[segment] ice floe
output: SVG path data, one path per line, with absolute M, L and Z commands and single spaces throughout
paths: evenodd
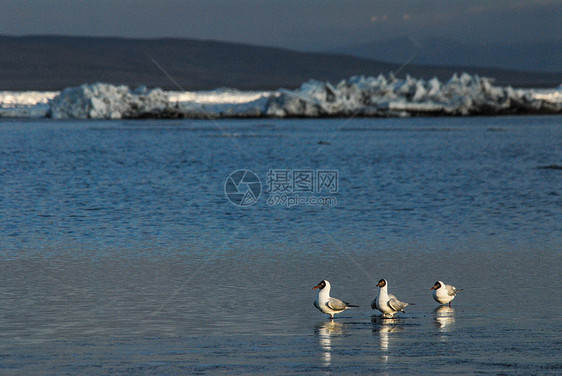
M 334 86 L 329 83 L 311 81 L 301 86 L 299 90 L 288 92 L 283 92 L 269 103 L 266 115 L 283 117 L 288 116 L 398 116 L 423 115 L 466 115 L 526 113 L 558 113 L 562 111 L 562 100 L 553 94 L 555 91 L 560 92 L 560 88 L 554 90 L 548 95 L 544 93 L 537 97 L 533 90 L 516 90 L 510 87 L 493 86 L 491 79 L 464 74 L 454 76 L 446 82 L 442 82 L 435 78 L 427 81 L 408 77 L 400 79 L 393 76 L 363 77 L 353 77 Z
M 145 86 L 131 91 L 127 86 L 117 86 L 101 83 L 90 85 L 82 85 L 78 87 L 64 89 L 61 94 L 49 101 L 50 108 L 47 115 L 56 119 L 72 118 L 81 119 L 116 119 L 127 118 L 156 117 L 168 110 L 170 103 L 168 94 L 159 89 L 148 90 Z
M 208 91 L 189 92 L 167 91 L 142 87 L 134 89 L 104 83 L 88 84 L 66 89 L 61 92 L 0 92 L 0 116 L 40 117 L 44 116 L 59 119 L 183 118 L 264 117 L 320 117 L 343 116 L 453 116 L 519 114 L 551 114 L 562 113 L 562 86 L 551 89 L 517 89 L 492 85 L 494 80 L 464 73 L 452 77 L 444 82 L 434 78 L 427 80 L 410 77 L 398 78 L 391 74 L 374 77 L 356 76 L 336 84 L 311 80 L 295 90 L 280 89 L 273 91 L 243 91 L 225 88 Z

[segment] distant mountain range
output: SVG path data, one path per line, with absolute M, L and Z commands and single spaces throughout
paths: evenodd
M 125 84 L 132 87 L 143 85 L 168 89 L 202 90 L 229 87 L 245 90 L 260 89 L 294 88 L 311 79 L 337 83 L 354 75 L 374 76 L 398 70 L 408 49 L 396 61 L 401 63 L 386 63 L 368 58 L 330 53 L 310 53 L 283 49 L 213 41 L 182 39 L 133 39 L 86 37 L 40 36 L 15 37 L 9 36 L 0 36 L 0 90 L 57 90 L 86 83 L 105 82 L 115 84 Z M 497 84 L 524 87 L 558 86 L 562 81 L 562 72 L 523 72 L 496 68 L 470 67 L 468 63 L 456 66 L 437 66 L 409 64 L 398 73 L 399 78 L 409 74 L 417 78 L 431 78 L 435 76 L 445 81 L 455 73 L 465 72 L 495 78 Z
M 547 72 L 558 73 L 562 72 L 562 40 L 552 40 L 536 42 L 488 43 L 481 44 L 456 42 L 452 40 L 433 38 L 434 39 L 417 40 L 410 38 L 393 39 L 332 49 L 329 53 L 341 53 L 376 60 L 401 64 L 412 58 L 411 63 L 416 64 L 443 66 L 456 66 L 491 67 L 524 71 Z

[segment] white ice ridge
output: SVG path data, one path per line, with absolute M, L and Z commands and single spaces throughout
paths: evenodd
M 142 87 L 132 90 L 127 87 L 101 83 L 83 85 L 65 90 L 48 98 L 48 106 L 43 104 L 44 109 L 41 115 L 61 119 L 66 118 L 85 119 L 164 118 L 279 117 L 377 116 L 458 115 L 525 114 L 543 114 L 562 113 L 562 86 L 551 89 L 514 89 L 510 87 L 493 86 L 491 79 L 463 73 L 443 82 L 435 78 L 429 80 L 417 79 L 408 76 L 402 79 L 393 75 L 372 77 L 356 76 L 335 84 L 311 80 L 295 90 L 259 91 L 241 91 L 234 89 L 222 89 L 194 92 L 170 92 Z M 10 107 L 0 91 L 0 117 L 3 109 Z
M 464 73 L 460 76 L 456 75 L 444 83 L 435 78 L 427 81 L 413 78 L 408 76 L 404 79 L 381 75 L 374 77 L 356 76 L 335 85 L 311 80 L 296 91 L 284 91 L 269 104 L 265 115 L 282 117 L 293 116 L 387 116 L 434 115 L 466 115 L 528 113 L 562 113 L 562 87 L 548 91 L 518 90 L 508 87 L 493 86 L 492 80 Z
M 56 119 L 72 118 L 79 119 L 115 119 L 157 116 L 166 110 L 170 103 L 168 94 L 159 89 L 148 90 L 144 86 L 131 91 L 127 86 L 115 86 L 110 84 L 99 83 L 91 85 L 82 85 L 78 87 L 64 89 L 60 94 L 49 102 L 50 108 L 47 115 Z

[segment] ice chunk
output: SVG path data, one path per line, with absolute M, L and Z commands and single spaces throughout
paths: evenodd
M 454 75 L 444 83 L 434 77 L 428 81 L 411 77 L 399 78 L 391 74 L 374 77 L 355 76 L 336 84 L 312 80 L 302 84 L 299 89 L 255 92 L 242 92 L 235 89 L 222 89 L 200 92 L 165 92 L 159 89 L 149 89 L 142 87 L 132 90 L 127 87 L 100 83 L 66 89 L 49 101 L 49 115 L 55 118 L 94 118 L 111 119 L 149 117 L 179 117 L 202 118 L 239 117 L 312 117 L 335 116 L 386 116 L 508 114 L 517 113 L 562 113 L 562 87 L 548 90 L 514 89 L 510 87 L 494 86 L 491 79 L 463 73 Z
M 87 119 L 113 119 L 145 117 L 162 113 L 168 109 L 169 101 L 168 94 L 159 89 L 148 90 L 143 88 L 131 91 L 127 86 L 117 86 L 101 83 L 89 85 L 82 85 L 78 87 L 65 89 L 56 97 L 49 101 L 50 109 L 48 116 L 58 119 L 66 118 Z

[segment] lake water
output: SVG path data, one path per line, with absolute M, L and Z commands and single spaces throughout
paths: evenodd
M 553 167 L 562 165 L 562 116 L 539 117 L 273 120 L 98 121 L 0 120 L 0 375 L 123 374 L 478 374 L 560 374 L 562 370 L 562 253 L 562 170 Z M 259 178 L 261 195 L 255 203 L 236 207 L 225 193 L 225 181 L 236 170 L 248 170 Z M 388 279 L 390 292 L 413 304 L 397 320 L 382 320 L 370 308 L 380 278 Z M 332 295 L 361 306 L 337 315 L 333 323 L 313 307 L 315 285 L 324 278 L 332 283 Z M 432 301 L 430 287 L 439 279 L 463 289 L 448 309 Z M 253 191 L 257 184 L 241 184 L 240 192 Z

